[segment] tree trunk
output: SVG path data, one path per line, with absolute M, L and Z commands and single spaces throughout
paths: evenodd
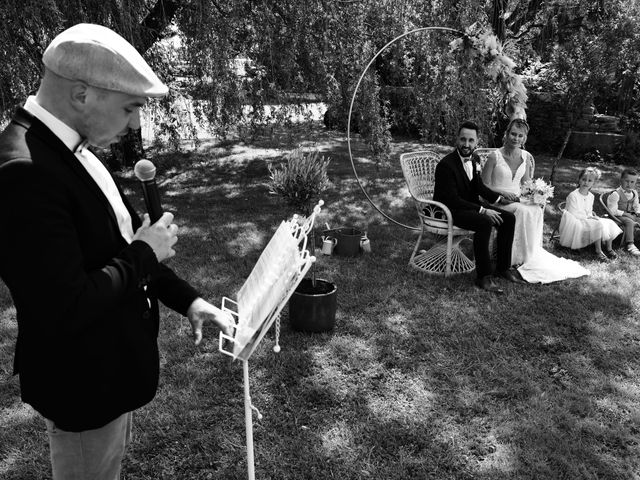
M 148 50 L 162 37 L 162 33 L 172 21 L 180 7 L 186 2 L 179 0 L 158 0 L 153 7 L 142 21 L 140 27 L 140 35 L 135 43 L 136 49 L 143 55 Z M 133 131 L 133 129 L 117 143 L 111 146 L 111 151 L 112 157 L 109 162 L 112 168 L 127 168 L 132 166 L 145 155 L 142 140 L 141 129 Z
M 152 47 L 155 42 L 160 38 L 163 31 L 172 21 L 180 7 L 184 5 L 185 1 L 175 0 L 158 0 L 141 23 L 141 32 L 140 39 L 135 46 L 139 52 L 143 54 Z
M 505 6 L 506 0 L 493 0 L 492 24 L 492 28 L 494 33 L 500 41 L 500 42 L 504 42 L 506 35 L 506 28 L 504 16 L 505 12 Z

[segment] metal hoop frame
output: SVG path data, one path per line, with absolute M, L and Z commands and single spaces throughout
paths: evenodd
M 405 228 L 415 230 L 421 230 L 421 225 L 412 227 L 402 223 L 394 219 L 379 208 L 373 201 L 366 191 L 358 175 L 353 158 L 351 147 L 350 127 L 353 107 L 358 90 L 363 79 L 370 67 L 380 54 L 384 51 L 391 45 L 397 41 L 411 34 L 428 31 L 442 31 L 455 33 L 461 35 L 465 35 L 464 32 L 446 27 L 422 27 L 404 33 L 391 40 L 377 52 L 365 67 L 355 87 L 351 101 L 348 116 L 347 131 L 348 151 L 352 167 L 357 183 L 370 204 L 381 214 L 387 219 L 396 224 Z

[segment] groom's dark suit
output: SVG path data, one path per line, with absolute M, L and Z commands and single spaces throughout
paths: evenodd
M 513 240 L 515 219 L 512 213 L 492 206 L 481 200 L 480 196 L 492 203 L 498 200 L 499 194 L 485 186 L 479 174 L 479 166 L 477 157 L 473 155 L 471 160 L 473 174 L 470 181 L 456 149 L 440 161 L 436 167 L 434 192 L 433 199 L 444 204 L 451 210 L 454 226 L 474 231 L 474 252 L 476 264 L 476 272 L 479 279 L 492 273 L 489 249 L 489 241 L 493 224 L 489 217 L 480 213 L 481 207 L 500 211 L 503 223 L 497 227 L 497 255 L 496 270 L 502 272 L 510 269 L 511 255 L 511 248 Z
M 158 383 L 159 361 L 157 342 L 159 323 L 158 298 L 166 305 L 184 315 L 198 293 L 158 260 L 148 243 L 137 240 L 129 244 L 123 238 L 110 203 L 73 153 L 39 120 L 20 108 L 11 123 L 0 136 L 0 215 L 3 225 L 0 241 L 0 276 L 9 288 L 17 311 L 18 331 L 14 370 L 20 377 L 22 399 L 63 430 L 79 431 L 97 428 L 147 403 L 154 397 Z M 123 195 L 124 202 L 131 216 L 134 233 L 142 222 Z

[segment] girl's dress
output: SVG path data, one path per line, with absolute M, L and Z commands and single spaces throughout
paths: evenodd
M 565 211 L 562 216 L 559 229 L 560 235 L 560 244 L 571 249 L 577 249 L 585 247 L 596 242 L 599 238 L 604 242 L 614 239 L 623 232 L 618 225 L 610 219 L 598 218 L 587 218 L 593 215 L 594 195 L 590 192 L 586 195 L 581 194 L 578 188 L 567 195 Z
M 503 209 L 512 212 L 515 216 L 514 238 L 512 248 L 512 265 L 520 265 L 517 269 L 525 281 L 532 283 L 547 283 L 589 275 L 590 272 L 575 261 L 555 256 L 542 248 L 543 240 L 543 219 L 544 209 L 539 205 L 518 202 L 499 206 Z M 530 154 L 522 149 L 522 161 L 514 173 L 498 149 L 496 152 L 496 161 L 492 175 L 491 182 L 487 186 L 492 189 L 512 193 L 519 195 L 521 181 L 526 171 L 526 160 Z

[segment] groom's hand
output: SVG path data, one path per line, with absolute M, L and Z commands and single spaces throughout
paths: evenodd
M 492 224 L 497 226 L 502 224 L 503 222 L 500 212 L 487 208 L 485 208 L 483 214 L 489 217 L 492 222 Z

